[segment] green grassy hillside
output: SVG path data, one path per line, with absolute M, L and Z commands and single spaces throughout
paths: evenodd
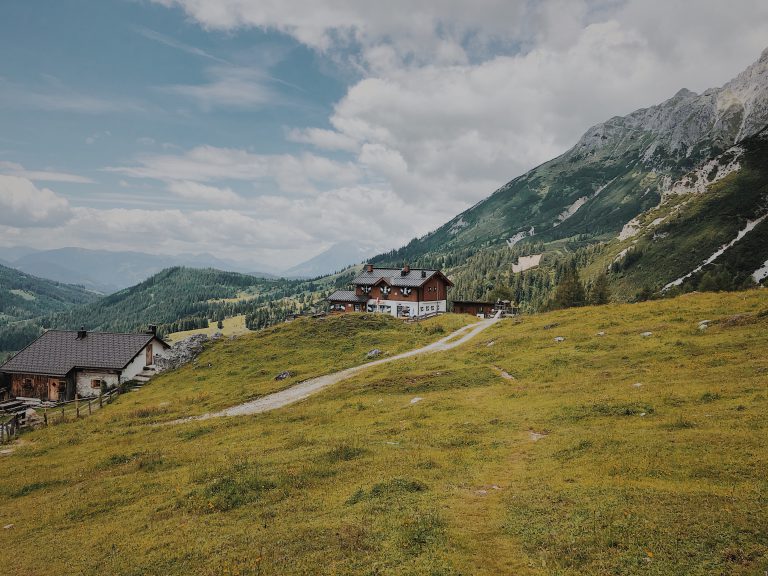
M 0 563 L 19 575 L 64 574 L 510 574 L 527 575 L 648 574 L 659 575 L 762 574 L 768 567 L 768 388 L 768 293 L 757 290 L 726 294 L 694 294 L 656 302 L 575 309 L 502 321 L 459 350 L 376 367 L 300 403 L 262 415 L 160 426 L 160 422 L 241 401 L 285 385 L 271 379 L 277 370 L 296 369 L 296 380 L 363 360 L 363 352 L 374 345 L 388 352 L 440 336 L 434 324 L 404 325 L 364 316 L 289 324 L 210 347 L 197 366 L 163 376 L 87 419 L 27 434 L 2 461 L 0 525 L 14 524 L 3 532 Z
M 76 306 L 96 302 L 101 296 L 80 286 L 70 285 L 36 277 L 5 266 L 0 265 L 0 362 L 6 355 L 5 351 L 18 350 L 40 334 L 42 330 L 39 323 L 31 320 L 36 317 L 63 311 Z
M 319 282 L 260 278 L 249 275 L 210 269 L 176 267 L 167 269 L 134 286 L 99 299 L 94 296 L 81 298 L 79 306 L 42 307 L 32 308 L 25 294 L 9 296 L 27 304 L 29 321 L 24 324 L 25 331 L 20 332 L 17 326 L 3 326 L 0 315 L 0 350 L 17 350 L 29 343 L 46 328 L 76 329 L 83 325 L 89 330 L 112 331 L 128 331 L 145 330 L 148 324 L 157 324 L 161 334 L 204 328 L 211 322 L 240 315 L 258 316 L 258 322 L 246 322 L 249 328 L 258 328 L 282 321 L 288 314 L 298 312 L 315 304 L 322 296 L 319 290 L 332 284 L 332 278 Z M 74 289 L 54 282 L 39 280 L 51 285 Z M 0 306 L 5 302 L 0 290 Z M 7 340 L 10 345 L 3 349 L 2 343 Z
M 28 319 L 37 316 L 67 309 L 75 305 L 93 302 L 101 296 L 80 286 L 65 284 L 40 278 L 0 265 L 0 322 Z

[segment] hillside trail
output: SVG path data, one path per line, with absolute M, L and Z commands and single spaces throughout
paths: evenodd
M 211 418 L 248 415 L 266 412 L 303 400 L 320 391 L 360 373 L 372 367 L 377 366 L 423 354 L 449 351 L 467 342 L 500 320 L 500 312 L 493 317 L 461 328 L 441 339 L 426 346 L 401 353 L 391 357 L 385 358 L 304 381 L 284 390 L 263 396 L 257 399 L 216 412 L 212 412 L 168 422 L 174 424 L 192 421 L 206 420 Z

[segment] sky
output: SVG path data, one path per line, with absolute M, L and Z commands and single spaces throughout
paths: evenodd
M 376 253 L 400 246 L 436 228 L 515 177 L 569 149 L 591 125 L 664 101 L 683 87 L 699 92 L 721 85 L 757 59 L 768 44 L 768 3 L 763 0 L 472 0 L 372 1 L 362 0 L 2 0 L 0 14 L 0 246 L 27 246 L 44 249 L 68 246 L 174 254 L 203 253 L 280 270 L 337 245 L 352 243 Z

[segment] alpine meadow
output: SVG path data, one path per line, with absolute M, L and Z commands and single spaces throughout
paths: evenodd
M 0 467 L 0 572 L 14 576 L 273 575 L 403 576 L 768 575 L 768 5 L 764 1 L 582 0 L 420 2 L 205 0 L 104 0 L 5 2 L 0 9 Z

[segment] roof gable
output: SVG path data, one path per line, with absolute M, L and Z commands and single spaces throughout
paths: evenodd
M 365 269 L 353 280 L 353 284 L 360 285 L 368 285 L 373 286 L 383 281 L 391 286 L 398 287 L 420 287 L 433 277 L 437 276 L 441 279 L 449 286 L 453 285 L 447 277 L 440 270 L 416 269 L 411 269 L 404 275 L 402 270 L 398 268 L 374 268 L 373 272 L 369 272 Z
M 50 330 L 14 356 L 0 367 L 0 371 L 18 373 L 30 373 L 57 376 L 64 376 L 74 368 L 95 368 L 115 370 L 121 370 L 133 360 L 147 344 L 156 339 L 166 347 L 169 346 L 152 333 L 112 333 L 88 332 L 85 338 L 78 338 L 78 331 L 68 331 Z

